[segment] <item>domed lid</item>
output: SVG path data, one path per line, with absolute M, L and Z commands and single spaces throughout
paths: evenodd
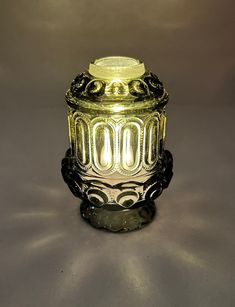
M 88 70 L 80 74 L 72 81 L 70 89 L 66 93 L 66 100 L 69 105 L 74 106 L 93 102 L 92 107 L 89 103 L 89 107 L 95 109 L 100 109 L 100 102 L 102 102 L 102 108 L 104 108 L 110 104 L 122 105 L 124 109 L 138 107 L 137 104 L 133 105 L 133 102 L 150 102 L 156 107 L 163 108 L 168 101 L 168 94 L 165 90 L 162 83 L 155 74 L 145 70 L 145 66 L 143 62 L 135 58 L 120 56 L 110 56 L 97 59 L 91 62 Z M 96 102 L 98 106 L 94 106 Z M 116 107 L 117 110 L 121 108 Z

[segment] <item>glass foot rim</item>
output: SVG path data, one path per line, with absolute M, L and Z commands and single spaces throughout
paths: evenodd
M 95 207 L 91 202 L 83 201 L 80 206 L 80 213 L 83 219 L 88 223 L 95 228 L 113 232 L 127 232 L 136 230 L 141 229 L 153 221 L 157 211 L 154 201 L 145 201 L 138 205 L 129 209 L 117 210 L 108 210 L 107 208 L 99 207 Z

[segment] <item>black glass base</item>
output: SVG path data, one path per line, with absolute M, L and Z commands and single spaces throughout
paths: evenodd
M 125 232 L 140 229 L 152 221 L 156 212 L 154 200 L 161 195 L 162 191 L 167 188 L 173 175 L 173 159 L 171 153 L 165 150 L 163 155 L 158 164 L 154 174 L 146 182 L 139 182 L 131 180 L 129 183 L 125 182 L 121 182 L 114 185 L 108 183 L 101 180 L 89 180 L 82 178 L 80 169 L 76 159 L 72 154 L 70 148 L 62 162 L 62 176 L 73 194 L 83 200 L 80 210 L 83 218 L 90 224 L 96 228 L 100 228 L 115 232 Z M 118 194 L 113 199 L 109 198 L 109 191 L 113 191 Z M 145 192 L 145 194 L 138 192 L 138 189 Z
M 88 202 L 83 201 L 80 207 L 81 216 L 91 225 L 96 228 L 107 230 L 113 232 L 126 232 L 140 229 L 149 224 L 153 220 L 157 210 L 154 201 L 142 202 L 137 204 L 129 209 L 117 210 L 111 210 L 107 208 L 103 207 L 99 208 Z

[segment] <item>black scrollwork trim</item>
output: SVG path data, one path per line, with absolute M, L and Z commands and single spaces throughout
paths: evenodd
M 134 191 L 138 187 L 142 185 L 145 191 L 144 199 L 139 198 L 137 201 L 144 200 L 153 200 L 161 194 L 163 190 L 167 188 L 170 182 L 173 175 L 173 159 L 171 153 L 165 149 L 163 157 L 157 171 L 150 179 L 143 183 L 135 181 L 131 181 L 117 184 L 113 185 L 107 183 L 100 180 L 86 180 L 82 179 L 81 175 L 81 171 L 75 157 L 71 156 L 71 150 L 69 149 L 66 153 L 65 157 L 62 161 L 62 166 L 61 170 L 63 178 L 66 183 L 70 189 L 74 196 L 78 197 L 84 200 L 90 200 L 94 199 L 96 194 L 98 200 L 102 205 L 109 202 L 108 200 L 108 196 L 104 197 L 106 189 L 118 189 L 123 196 L 126 190 L 127 195 L 131 191 L 136 194 Z M 96 193 L 93 191 L 100 191 L 100 193 Z M 88 193 L 85 191 L 90 191 Z
M 165 90 L 162 83 L 157 76 L 149 71 L 147 71 L 144 75 L 137 79 L 132 80 L 126 83 L 124 82 L 120 83 L 116 82 L 112 83 L 112 90 L 116 93 L 122 95 L 124 90 L 123 86 L 125 85 L 127 88 L 127 92 L 134 101 L 138 101 L 144 99 L 155 99 L 159 102 L 159 106 L 163 107 L 167 103 L 168 99 L 168 95 Z M 72 81 L 70 89 L 68 92 L 67 97 L 70 100 L 74 98 L 81 99 L 85 99 L 93 101 L 99 101 L 102 97 L 106 95 L 106 88 L 109 93 L 108 86 L 109 88 L 109 81 L 106 80 L 96 79 L 91 75 L 87 71 L 80 74 Z

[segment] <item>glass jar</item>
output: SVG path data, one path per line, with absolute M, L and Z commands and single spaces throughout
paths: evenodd
M 166 123 L 166 113 L 165 108 L 168 101 L 168 94 L 164 88 L 162 83 L 155 74 L 145 70 L 144 63 L 137 59 L 127 57 L 113 56 L 98 59 L 90 63 L 88 70 L 78 75 L 73 81 L 70 88 L 66 93 L 66 100 L 68 107 L 68 120 L 70 147 L 62 163 L 62 172 L 64 179 L 74 194 L 82 199 L 81 210 L 82 216 L 95 227 L 102 228 L 113 231 L 127 231 L 141 228 L 153 219 L 155 212 L 155 207 L 153 200 L 160 195 L 162 191 L 168 184 L 172 175 L 172 157 L 170 153 L 164 150 Z

